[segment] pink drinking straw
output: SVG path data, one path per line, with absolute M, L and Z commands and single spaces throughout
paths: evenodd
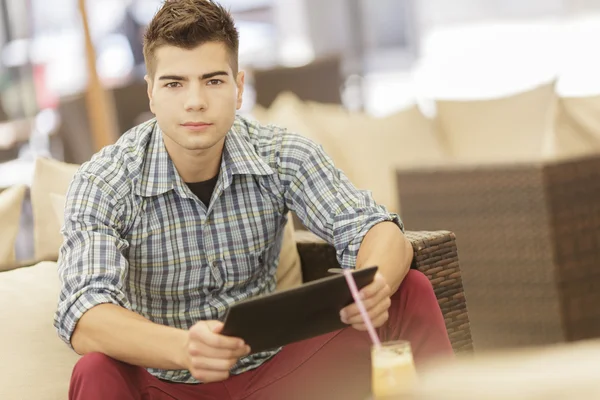
M 363 320 L 367 328 L 370 337 L 373 343 L 377 348 L 381 346 L 381 343 L 375 330 L 368 314 L 361 299 L 354 279 L 352 273 L 350 269 L 345 268 L 343 272 L 353 298 L 361 314 Z

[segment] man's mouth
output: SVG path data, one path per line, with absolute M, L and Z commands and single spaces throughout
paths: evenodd
M 183 124 L 182 125 L 182 126 L 191 127 L 198 127 L 209 126 L 213 124 L 202 122 L 187 122 Z
M 203 122 L 187 122 L 183 124 L 180 125 L 184 127 L 189 131 L 200 132 L 206 131 L 210 126 L 211 128 L 212 124 Z

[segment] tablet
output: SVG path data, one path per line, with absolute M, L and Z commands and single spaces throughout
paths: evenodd
M 349 326 L 341 322 L 339 313 L 344 307 L 354 302 L 343 273 L 313 281 L 294 288 L 242 301 L 233 305 L 228 309 L 221 334 L 242 338 L 251 348 L 251 352 L 255 353 L 276 348 L 294 342 L 306 339 L 344 328 Z M 377 271 L 378 267 L 370 267 L 352 271 L 353 276 L 359 289 L 371 283 Z

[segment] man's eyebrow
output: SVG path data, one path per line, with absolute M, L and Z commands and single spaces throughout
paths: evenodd
M 214 71 L 216 72 L 212 72 L 204 74 L 201 76 L 201 80 L 204 80 L 212 78 L 218 76 L 228 76 L 228 73 L 225 71 Z
M 181 76 L 173 75 L 164 75 L 159 77 L 159 80 L 167 80 L 182 81 L 186 81 L 187 79 Z
M 228 76 L 229 74 L 225 71 L 215 71 L 208 73 L 204 74 L 199 78 L 202 80 L 210 79 L 217 76 Z M 159 80 L 185 81 L 189 80 L 185 77 L 177 75 L 164 75 L 159 77 Z

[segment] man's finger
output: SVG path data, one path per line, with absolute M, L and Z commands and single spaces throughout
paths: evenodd
M 360 290 L 361 297 L 366 300 L 367 299 L 375 296 L 381 293 L 381 291 L 389 291 L 389 287 L 384 277 L 379 273 L 377 273 L 372 283 Z M 386 293 L 387 297 L 391 293 Z
M 217 382 L 225 380 L 229 377 L 229 371 L 216 371 L 197 369 L 199 370 L 193 369 L 190 372 L 194 378 L 204 383 Z
M 390 297 L 388 296 L 389 291 L 382 290 L 376 294 L 378 295 L 366 299 L 362 301 L 364 306 L 368 313 L 374 308 L 378 306 L 382 302 L 389 302 Z M 355 303 L 354 303 L 344 308 L 340 313 L 340 316 L 343 322 L 345 322 L 353 319 L 360 315 L 360 311 Z
M 375 328 L 378 328 L 385 324 L 389 318 L 389 313 L 386 311 L 374 319 L 373 318 L 372 323 Z M 361 321 L 360 323 L 352 324 L 352 327 L 357 330 L 362 331 L 367 331 L 367 328 L 365 324 Z
M 194 341 L 202 342 L 211 347 L 226 349 L 235 349 L 244 348 L 245 344 L 243 340 L 239 338 L 232 337 L 221 335 L 212 331 L 210 326 L 205 323 L 194 325 L 190 330 L 190 338 Z
M 203 357 L 194 357 L 191 361 L 192 368 L 198 370 L 223 371 L 229 371 L 238 360 L 234 358 L 230 359 L 219 359 Z
M 391 300 L 388 296 L 387 298 L 383 299 L 368 311 L 369 317 L 373 321 L 383 313 L 388 311 L 391 304 Z M 359 312 L 359 314 L 351 316 L 345 319 L 347 324 L 354 325 L 352 324 L 362 323 L 363 321 L 362 315 Z
M 373 324 L 375 328 L 378 328 L 385 324 L 388 321 L 389 317 L 389 312 L 386 310 L 378 316 L 373 320 Z
M 188 350 L 191 356 L 203 356 L 211 358 L 218 358 L 223 359 L 236 358 L 238 359 L 249 354 L 250 352 L 250 347 L 246 345 L 240 348 L 231 349 L 225 348 L 216 348 L 206 344 L 200 341 L 192 341 L 189 345 Z

